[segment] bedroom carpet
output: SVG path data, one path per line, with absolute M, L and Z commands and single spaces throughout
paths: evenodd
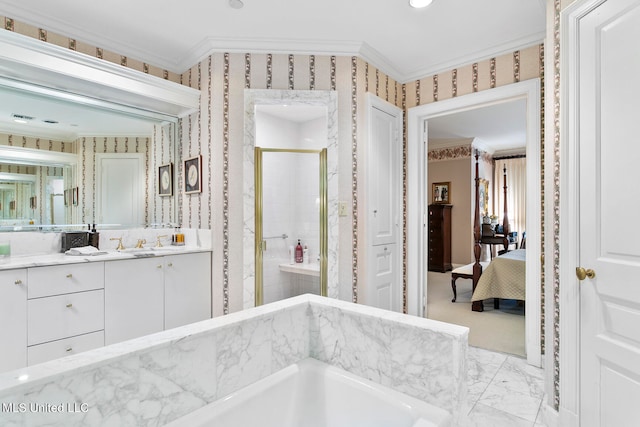
M 493 309 L 493 300 L 484 300 L 484 312 L 471 312 L 471 295 L 472 283 L 471 279 L 458 279 L 456 283 L 458 296 L 456 302 L 452 303 L 453 294 L 451 288 L 451 273 L 428 272 L 427 318 L 465 326 L 470 328 L 469 337 L 469 345 L 493 351 L 511 354 L 525 357 L 525 324 L 524 307 L 511 300 L 501 300 L 499 310 Z

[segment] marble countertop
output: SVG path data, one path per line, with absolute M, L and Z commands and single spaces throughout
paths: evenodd
M 154 247 L 138 249 L 133 248 L 122 251 L 112 250 L 108 250 L 102 254 L 89 256 L 79 255 L 81 256 L 68 255 L 61 253 L 52 253 L 10 256 L 0 260 L 0 271 L 23 268 L 58 265 L 62 265 L 92 262 L 108 261 L 130 259 L 145 257 L 158 257 L 190 253 L 205 252 L 211 252 L 211 249 L 192 246 L 167 246 L 159 248 Z

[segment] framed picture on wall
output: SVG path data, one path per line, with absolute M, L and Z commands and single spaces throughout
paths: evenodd
M 202 172 L 202 159 L 201 155 L 200 155 L 184 160 L 184 189 L 186 194 L 200 193 L 202 190 L 201 182 Z
M 172 163 L 158 166 L 158 194 L 161 196 L 172 196 L 173 192 L 173 167 Z
M 488 213 L 488 198 L 489 194 L 488 189 L 489 184 L 488 180 L 480 178 L 479 181 L 479 206 L 481 215 L 486 216 Z
M 434 204 L 449 204 L 451 199 L 450 197 L 451 187 L 450 182 L 441 182 L 437 183 L 432 183 L 432 199 Z

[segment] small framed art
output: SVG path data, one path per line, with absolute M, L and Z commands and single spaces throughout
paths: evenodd
M 173 167 L 172 163 L 158 166 L 158 194 L 161 196 L 172 196 L 173 190 Z
M 184 186 L 185 194 L 201 193 L 202 189 L 201 183 L 202 171 L 202 159 L 201 155 L 200 155 L 184 160 Z
M 451 189 L 450 186 L 450 182 L 441 182 L 437 183 L 432 183 L 432 199 L 434 204 L 450 204 L 450 193 Z

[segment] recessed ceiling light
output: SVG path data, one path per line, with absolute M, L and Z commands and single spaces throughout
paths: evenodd
M 229 4 L 232 8 L 237 9 L 241 9 L 244 5 L 243 1 L 241 0 L 229 0 Z
M 433 0 L 409 0 L 410 7 L 411 6 L 415 8 L 423 8 L 427 6 L 432 3 Z

